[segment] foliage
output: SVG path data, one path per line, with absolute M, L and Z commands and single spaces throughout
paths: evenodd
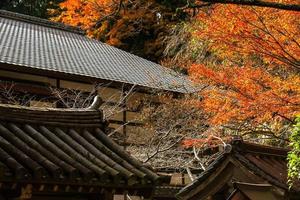
M 294 126 L 293 132 L 291 136 L 290 137 L 290 144 L 291 150 L 288 154 L 288 181 L 290 185 L 291 186 L 295 180 L 300 179 L 300 116 L 297 116 L 299 117 L 295 120 L 296 122 L 296 124 Z
M 266 8 L 261 8 L 245 7 L 234 5 L 218 5 L 200 13 L 197 17 L 200 23 L 194 24 L 193 36 L 201 44 L 207 45 L 207 55 L 213 54 L 216 62 L 212 62 L 212 59 L 203 59 L 190 66 L 189 73 L 196 81 L 210 85 L 209 89 L 203 93 L 204 99 L 200 106 L 206 111 L 211 114 L 211 123 L 216 125 L 235 124 L 251 124 L 255 126 L 265 123 L 270 124 L 280 122 L 285 123 L 293 120 L 295 114 L 300 113 L 300 79 L 299 74 L 300 48 L 299 21 L 300 13 Z
M 246 7 L 234 5 L 218 5 L 205 12 L 200 12 L 196 19 L 201 22 L 197 28 L 198 30 L 195 35 L 197 37 L 202 40 L 209 41 L 209 46 L 211 51 L 224 59 L 228 59 L 234 62 L 238 60 L 240 62 L 250 57 L 254 58 L 258 56 L 266 63 L 277 66 L 276 64 L 283 65 L 300 70 L 300 45 L 300 39 L 299 24 L 300 12 L 285 11 L 267 8 L 262 8 Z M 284 0 L 287 2 L 293 2 L 290 0 Z
M 180 5 L 183 0 L 173 1 L 172 5 L 169 1 L 161 1 L 149 0 L 151 1 L 137 0 L 133 1 L 125 0 L 121 1 L 105 0 L 88 1 L 84 0 L 67 0 L 60 4 L 60 10 L 52 10 L 52 14 L 57 15 L 51 19 L 75 26 L 79 26 L 85 30 L 89 36 L 97 39 L 143 57 L 154 61 L 158 61 L 162 55 L 164 48 L 164 37 L 168 34 L 170 26 L 180 20 L 182 16 L 181 17 L 175 16 L 176 10 L 174 5 Z
M 203 93 L 204 99 L 201 105 L 208 112 L 212 114 L 211 122 L 214 124 L 222 124 L 246 121 L 255 125 L 270 121 L 293 119 L 294 115 L 300 112 L 300 77 L 297 75 L 291 75 L 287 78 L 283 78 L 269 73 L 265 70 L 260 68 L 247 65 L 241 67 L 231 66 L 223 67 L 219 70 L 214 70 L 202 65 L 197 64 L 190 67 L 190 72 L 196 80 L 202 79 L 212 87 L 210 89 Z
M 58 3 L 62 2 L 62 0 L 4 0 L 0 2 L 0 8 L 2 9 L 11 11 L 28 15 L 30 15 L 42 18 L 47 18 L 49 17 L 48 13 L 48 9 L 57 9 L 58 7 Z
M 299 12 L 287 11 L 268 8 L 261 8 L 248 6 L 228 5 L 215 5 L 199 9 L 195 20 L 173 28 L 173 34 L 168 39 L 167 47 L 165 52 L 168 59 L 164 60 L 168 64 L 177 63 L 186 70 L 193 80 L 207 88 L 202 94 L 202 100 L 197 103 L 200 109 L 204 110 L 209 116 L 209 123 L 214 132 L 203 140 L 186 140 L 185 146 L 194 145 L 198 146 L 216 140 L 210 135 L 216 135 L 226 139 L 229 135 L 236 134 L 241 135 L 246 139 L 257 142 L 283 146 L 288 143 L 288 139 L 295 114 L 300 113 L 300 78 L 299 74 L 300 58 Z M 281 3 L 298 3 L 295 1 L 287 1 Z

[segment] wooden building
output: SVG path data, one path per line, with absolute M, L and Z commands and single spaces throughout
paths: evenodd
M 290 190 L 287 184 L 287 150 L 282 148 L 278 148 L 245 142 L 239 139 L 235 139 L 231 144 L 226 146 L 224 151 L 220 152 L 217 157 L 213 159 L 211 163 L 204 172 L 201 173 L 197 179 L 185 187 L 176 195 L 178 199 L 183 200 L 256 200 L 289 200 L 300 199 L 300 182 L 296 182 Z
M 162 66 L 90 38 L 86 37 L 82 31 L 76 28 L 34 17 L 0 10 L 0 89 L 12 89 L 24 98 L 33 94 L 36 98 L 27 103 L 30 105 L 37 105 L 50 107 L 58 105 L 53 105 L 53 96 L 49 88 L 70 89 L 82 91 L 89 93 L 93 90 L 95 84 L 100 85 L 97 89 L 99 94 L 103 100 L 113 107 L 117 104 L 126 105 L 130 104 L 131 108 L 110 116 L 110 127 L 119 129 L 119 132 L 126 134 L 136 132 L 140 123 L 137 119 L 139 116 L 139 104 L 145 99 L 151 99 L 157 102 L 157 96 L 151 94 L 153 90 L 155 94 L 160 91 L 170 92 L 178 94 L 194 92 L 194 88 L 190 81 L 171 70 L 163 67 Z M 119 102 L 134 85 L 134 93 L 125 101 Z M 0 91 L 0 96 L 5 97 L 6 93 Z M 13 83 L 13 87 L 8 87 Z
M 128 195 L 133 199 L 151 198 L 152 192 L 160 177 L 130 156 L 120 147 L 109 138 L 104 132 L 106 124 L 103 120 L 102 112 L 97 109 L 97 100 L 90 108 L 86 109 L 33 108 L 23 107 L 12 105 L 0 105 L 0 200 L 18 199 L 23 200 L 28 199 L 45 200 L 58 199 L 65 200 L 69 199 L 76 200 L 93 200 L 99 199 L 112 200 L 115 195 L 115 199 L 127 199 Z

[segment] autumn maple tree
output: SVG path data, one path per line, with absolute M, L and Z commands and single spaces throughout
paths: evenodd
M 189 33 L 187 41 L 178 42 L 181 37 L 177 37 L 174 43 L 179 45 L 169 50 L 174 51 L 184 46 L 190 49 L 182 54 L 190 54 L 190 56 L 181 55 L 177 57 L 176 63 L 172 62 L 172 65 L 186 65 L 189 75 L 198 83 L 211 85 L 202 95 L 204 100 L 199 103 L 199 107 L 211 115 L 210 121 L 211 125 L 226 125 L 247 124 L 255 127 L 265 123 L 284 123 L 293 121 L 295 114 L 299 112 L 299 88 L 300 82 L 299 78 L 300 64 L 300 37 L 299 24 L 300 14 L 297 10 L 300 2 L 296 0 L 269 0 L 252 2 L 248 1 L 221 0 L 215 1 L 206 0 L 200 1 L 177 1 L 173 4 L 168 1 L 157 1 L 153 0 L 145 2 L 141 0 L 133 1 L 126 1 L 98 0 L 94 1 L 82 0 L 67 0 L 60 4 L 60 13 L 52 19 L 72 25 L 79 26 L 87 31 L 88 35 L 131 52 L 143 52 L 143 56 L 154 61 L 161 57 L 165 46 L 166 36 L 170 33 L 168 29 L 179 21 L 188 19 L 186 17 L 178 17 L 178 10 L 184 10 L 190 17 L 194 16 L 187 24 Z M 193 59 L 202 47 L 206 53 L 200 60 Z M 193 43 L 195 48 L 190 48 L 185 42 Z M 211 56 L 215 59 L 206 59 Z
M 207 112 L 214 114 L 211 120 L 212 124 L 222 124 L 238 122 L 242 123 L 245 122 L 251 123 L 255 125 L 273 120 L 286 120 L 291 121 L 295 115 L 300 111 L 300 77 L 296 75 L 291 75 L 287 78 L 284 78 L 270 74 L 266 70 L 251 66 L 250 64 L 241 67 L 239 66 L 228 66 L 218 70 L 211 69 L 203 65 L 195 64 L 190 69 L 190 73 L 192 73 L 195 78 L 200 78 L 212 87 L 202 94 L 206 97 L 201 104 Z
M 299 44 L 300 37 L 299 28 L 299 24 L 300 12 L 287 11 L 276 9 L 251 7 L 232 5 L 217 5 L 208 11 L 199 13 L 197 20 L 201 22 L 196 33 L 197 37 L 209 41 L 211 50 L 223 58 L 232 58 L 235 60 L 241 60 L 241 57 L 252 55 L 258 55 L 266 62 L 273 65 L 275 62 L 281 65 L 284 64 L 294 68 L 300 71 L 300 65 L 299 61 L 300 57 Z
M 260 142 L 267 139 L 281 141 L 275 145 L 286 145 L 296 115 L 300 113 L 300 5 L 299 0 L 231 0 L 159 1 L 153 0 L 147 1 L 137 0 L 133 1 L 123 0 L 116 1 L 110 0 L 67 0 L 60 4 L 59 13 L 53 20 L 80 27 L 87 31 L 89 36 L 155 61 L 159 61 L 164 53 L 165 59 L 162 63 L 171 66 L 180 66 L 193 80 L 207 89 L 201 91 L 200 95 L 184 105 L 193 108 L 197 108 L 205 113 L 205 120 L 201 121 L 206 124 L 204 133 L 196 139 L 187 139 L 183 142 L 185 146 L 189 147 L 197 145 L 223 143 L 230 135 L 235 134 L 246 136 Z M 173 44 L 166 47 L 165 42 Z
M 200 45 L 205 45 L 207 54 L 203 59 L 194 60 L 194 64 L 188 66 L 190 76 L 199 83 L 209 85 L 208 89 L 202 94 L 204 98 L 198 105 L 211 115 L 210 122 L 212 126 L 227 127 L 241 134 L 259 134 L 287 139 L 286 131 L 283 135 L 282 128 L 292 124 L 296 114 L 300 112 L 300 28 L 300 12 L 269 8 L 234 5 L 215 5 L 199 12 L 196 18 L 197 23 L 192 23 L 191 36 Z M 298 3 L 295 1 L 288 0 L 280 2 L 291 3 Z

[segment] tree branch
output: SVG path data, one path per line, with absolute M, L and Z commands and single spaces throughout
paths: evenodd
M 120 0 L 117 7 L 115 11 L 110 14 L 107 15 L 103 17 L 96 22 L 94 26 L 95 28 L 99 28 L 102 22 L 110 18 L 112 18 L 116 16 L 120 13 L 121 9 L 123 6 L 123 0 Z
M 275 8 L 277 9 L 293 11 L 300 11 L 300 4 L 288 4 L 273 2 L 269 2 L 258 0 L 201 0 L 201 2 L 209 3 L 214 4 L 228 4 L 245 5 L 261 7 Z M 198 5 L 193 5 L 193 8 L 198 7 L 203 7 L 202 3 Z

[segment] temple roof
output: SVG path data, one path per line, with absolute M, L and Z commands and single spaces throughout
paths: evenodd
M 208 186 L 214 179 L 219 180 L 218 178 L 223 179 L 231 172 L 229 172 L 233 167 L 226 169 L 225 165 L 229 166 L 228 162 L 234 164 L 230 166 L 238 166 L 237 169 L 245 168 L 249 174 L 253 174 L 261 178 L 264 182 L 287 191 L 294 192 L 300 192 L 300 183 L 296 181 L 290 191 L 287 182 L 287 149 L 274 147 L 251 143 L 239 139 L 235 139 L 225 147 L 224 151 L 219 152 L 209 165 L 193 182 L 182 189 L 176 196 L 180 199 L 187 199 L 199 198 L 199 194 L 208 194 Z M 218 170 L 220 174 L 217 174 Z M 226 170 L 226 174 L 224 174 Z
M 154 183 L 158 180 L 158 176 L 129 155 L 120 147 L 111 140 L 104 132 L 106 124 L 103 120 L 102 111 L 91 109 L 64 109 L 34 108 L 6 105 L 1 104 L 0 110 L 0 182 L 20 182 L 31 183 L 35 182 L 44 183 L 66 183 L 76 185 L 89 185 L 123 187 L 152 187 Z
M 140 86 L 144 87 L 184 93 L 190 93 L 196 91 L 193 85 L 188 78 L 160 65 L 98 41 L 84 36 L 81 31 L 75 28 L 46 20 L 2 10 L 0 10 L 0 50 L 0 63 L 11 65 L 8 69 L 18 68 L 21 71 L 27 71 L 31 73 L 43 74 L 47 73 L 48 76 L 72 77 L 74 76 L 78 77 L 82 80 L 85 79 L 93 81 L 110 81 Z

